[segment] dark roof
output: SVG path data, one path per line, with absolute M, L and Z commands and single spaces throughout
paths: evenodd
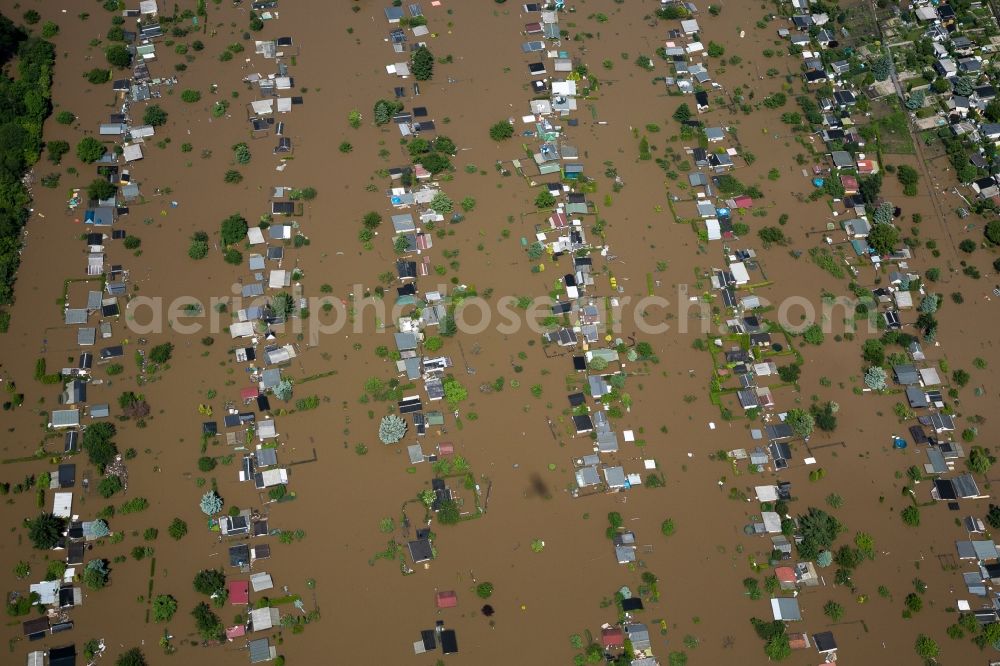
M 934 481 L 935 489 L 937 490 L 938 496 L 941 500 L 950 500 L 957 499 L 957 494 L 954 485 L 950 479 L 936 479 Z
M 29 636 L 46 632 L 49 627 L 49 620 L 47 616 L 43 616 L 30 620 L 24 621 L 22 624 L 24 636 Z
M 50 666 L 75 666 L 76 662 L 76 653 L 75 644 L 56 648 L 49 649 L 49 662 Z
M 458 653 L 458 648 L 456 634 L 454 630 L 443 630 L 440 634 L 440 640 L 443 654 L 447 654 Z
M 413 540 L 408 542 L 408 548 L 412 559 L 414 563 L 418 563 L 429 560 L 433 558 L 433 551 L 429 539 L 425 539 Z
M 573 356 L 572 359 L 574 369 L 580 371 L 587 369 L 586 360 L 584 356 Z
M 61 488 L 70 488 L 75 485 L 76 465 L 71 463 L 60 464 L 58 468 L 58 483 Z
M 230 565 L 234 567 L 241 567 L 249 564 L 250 556 L 249 549 L 249 545 L 245 544 L 241 544 L 229 547 L 229 557 Z
M 622 611 L 627 612 L 642 610 L 644 608 L 642 600 L 637 597 L 633 597 L 622 600 Z
M 584 404 L 585 400 L 585 395 L 581 392 L 570 394 L 568 398 L 570 405 L 575 407 Z
M 573 417 L 573 421 L 576 428 L 577 432 L 585 432 L 593 429 L 594 425 L 590 415 L 577 415 Z
M 822 632 L 813 635 L 813 641 L 816 647 L 819 652 L 825 652 L 835 650 L 837 649 L 837 645 L 832 633 L 833 632 L 828 631 Z
M 429 651 L 436 649 L 436 632 L 433 630 L 421 630 L 421 638 L 423 642 L 425 650 Z

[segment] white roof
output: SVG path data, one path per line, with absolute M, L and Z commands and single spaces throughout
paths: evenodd
M 733 275 L 737 285 L 741 285 L 749 283 L 750 277 L 747 269 L 743 262 L 736 262 L 729 265 L 729 270 Z
M 54 410 L 51 414 L 51 419 L 50 426 L 54 428 L 65 427 L 73 427 L 79 425 L 80 421 L 80 409 L 69 409 L 67 410 Z
M 697 20 L 693 19 L 686 20 L 681 20 L 681 27 L 685 34 L 691 34 L 699 32 L 700 29 Z
M 60 586 L 60 581 L 46 581 L 29 585 L 29 592 L 37 593 L 40 597 L 39 602 L 40 605 L 51 605 L 56 603 Z
M 158 10 L 156 0 L 141 0 L 139 4 L 139 9 L 141 14 L 146 15 L 152 14 L 156 14 Z
M 264 487 L 269 487 L 287 483 L 288 477 L 286 469 L 281 468 L 277 469 L 269 469 L 261 472 L 262 478 L 262 483 Z M 265 423 L 271 423 L 273 428 L 273 421 L 268 421 Z
M 919 370 L 921 380 L 924 386 L 935 386 L 941 384 L 940 378 L 937 369 L 932 367 L 927 368 L 923 368 Z
M 278 608 L 267 607 L 262 608 L 251 610 L 251 619 L 252 627 L 254 632 L 270 629 L 274 626 L 274 616 L 279 613 Z
M 277 98 L 277 111 L 282 113 L 286 113 L 291 111 L 292 105 L 292 101 L 290 97 Z
M 897 290 L 899 291 L 894 292 L 894 296 L 896 303 L 899 308 L 909 308 L 913 306 L 912 294 L 908 291 Z
M 276 89 L 281 90 L 286 90 L 291 88 L 291 78 L 287 76 L 279 76 L 274 79 Z
M 777 486 L 771 485 L 764 485 L 762 486 L 756 486 L 755 489 L 757 500 L 761 502 L 772 502 L 778 500 Z
M 273 582 L 271 576 L 265 572 L 261 572 L 250 575 L 250 583 L 254 592 L 258 592 L 273 588 Z
M 251 245 L 261 244 L 265 242 L 262 230 L 258 227 L 250 227 L 247 231 L 247 236 L 248 240 Z
M 254 334 L 253 322 L 235 322 L 230 325 L 230 331 L 232 338 L 245 337 L 250 337 Z
M 27 656 L 27 666 L 44 666 L 44 657 L 45 653 L 42 651 L 32 651 Z
M 761 514 L 766 531 L 771 534 L 776 534 L 781 533 L 781 518 L 776 512 L 768 511 Z
M 147 138 L 155 135 L 155 127 L 148 125 L 144 125 L 142 126 L 134 127 L 129 130 L 129 134 L 134 138 Z
M 265 115 L 273 113 L 273 99 L 267 99 L 265 100 L 257 100 L 251 102 L 251 106 L 255 114 L 260 115 Z
M 705 220 L 707 231 L 707 236 L 708 240 L 721 240 L 721 227 L 717 218 L 713 218 Z
M 123 152 L 123 156 L 127 163 L 128 162 L 139 160 L 143 158 L 141 146 L 137 144 L 124 145 Z
M 563 95 L 571 97 L 575 97 L 577 93 L 576 81 L 553 81 L 551 87 L 553 95 Z
M 72 492 L 55 492 L 53 500 L 53 514 L 58 517 L 67 518 L 72 518 L 72 506 L 73 496 Z
M 270 272 L 269 279 L 269 287 L 274 289 L 290 286 L 290 275 L 287 270 L 279 269 L 275 269 Z
M 258 423 L 258 435 L 261 441 L 266 439 L 273 438 L 277 436 L 275 423 L 274 420 L 265 420 Z

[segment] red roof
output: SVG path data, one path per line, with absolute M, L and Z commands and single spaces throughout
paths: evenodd
M 241 390 L 241 399 L 245 401 L 251 400 L 255 400 L 259 394 L 259 389 L 256 387 L 248 387 Z
M 236 605 L 245 605 L 249 603 L 249 582 L 244 580 L 232 580 L 227 583 L 228 594 L 231 604 Z
M 848 175 L 841 175 L 840 178 L 841 183 L 846 190 L 857 190 L 859 185 L 857 179 L 852 176 Z
M 733 201 L 734 207 L 739 208 L 748 208 L 752 207 L 753 200 L 750 196 L 746 195 L 741 195 L 734 198 Z
M 456 607 L 458 603 L 457 594 L 453 591 L 444 591 L 436 593 L 436 604 L 437 608 L 449 608 Z
M 607 628 L 602 630 L 602 645 L 605 647 L 618 647 L 624 645 L 624 636 L 622 630 L 619 628 Z
M 245 625 L 237 625 L 226 629 L 226 634 L 227 638 L 231 640 L 237 637 L 245 636 L 246 630 Z
M 454 454 L 454 445 L 448 441 L 443 443 L 439 444 L 438 451 L 440 456 L 449 456 Z
M 779 582 L 786 583 L 796 583 L 796 578 L 794 570 L 790 567 L 777 567 L 775 570 L 775 574 Z

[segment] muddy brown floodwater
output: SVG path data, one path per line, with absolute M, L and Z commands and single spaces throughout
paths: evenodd
M 642 571 L 656 572 L 662 597 L 641 615 L 652 629 L 655 655 L 685 649 L 691 663 L 766 662 L 748 618 L 770 616 L 767 599 L 750 601 L 741 586 L 753 559 L 766 563 L 768 547 L 741 529 L 758 506 L 729 500 L 728 487 L 751 488 L 765 479 L 740 477 L 709 453 L 752 446 L 746 421 L 724 422 L 708 398 L 711 358 L 691 348 L 695 334 L 672 331 L 650 339 L 660 364 L 628 367 L 633 405 L 619 427 L 640 432 L 645 448 L 627 443 L 617 456 L 631 472 L 653 457 L 666 477 L 666 487 L 572 499 L 572 459 L 590 452 L 590 438 L 572 436 L 564 407 L 567 382 L 577 382 L 568 355 L 549 358 L 532 333 L 460 335 L 443 346 L 470 392 L 463 428 L 428 432 L 423 449 L 448 440 L 491 485 L 487 515 L 456 526 L 435 525 L 437 558 L 404 578 L 394 562 L 368 562 L 390 539 L 377 526 L 430 483 L 430 464 L 409 473 L 404 446 L 381 446 L 375 435 L 383 406 L 358 403 L 366 376 L 395 377 L 395 368 L 372 352 L 393 340 L 366 313 L 364 333 L 328 335 L 302 352 L 286 372 L 294 378 L 336 372 L 298 387 L 297 396 L 322 396 L 318 410 L 278 417 L 281 462 L 309 461 L 290 468 L 295 502 L 268 505 L 272 528 L 306 530 L 301 543 L 272 543 L 273 556 L 260 567 L 323 614 L 300 635 L 285 631 L 278 650 L 290 663 L 434 664 L 441 653 L 413 656 L 412 643 L 439 618 L 458 632 L 460 654 L 447 658 L 472 664 L 573 663 L 569 637 L 615 621 L 615 609 L 601 607 L 623 584 L 637 589 Z M 401 83 L 383 69 L 398 58 L 389 46 L 382 2 L 281 2 L 279 20 L 266 23 L 265 38 L 291 34 L 299 53 L 288 65 L 305 102 L 283 119 L 296 149 L 284 172 L 275 172 L 274 137 L 250 140 L 244 107 L 252 94 L 240 80 L 250 72 L 272 73 L 273 64 L 247 50 L 226 63 L 216 57 L 245 30 L 249 8 L 209 3 L 208 30 L 175 41 L 206 43 L 160 103 L 170 116 L 131 171 L 145 198 L 119 225 L 142 239 L 141 257 L 111 243 L 109 261 L 126 264 L 136 296 L 225 296 L 246 271 L 223 263 L 217 248 L 219 220 L 238 210 L 252 223 L 267 212 L 272 185 L 314 186 L 320 194 L 297 219 L 311 244 L 287 251 L 285 267 L 300 266 L 307 296 L 327 282 L 342 299 L 358 281 L 372 288 L 392 265 L 385 183 L 375 171 L 406 163 L 394 126 L 372 126 L 371 105 Z M 873 534 L 879 556 L 856 572 L 857 593 L 828 584 L 801 593 L 804 620 L 790 631 L 820 632 L 830 625 L 821 608 L 831 598 L 843 604 L 847 615 L 834 629 L 842 658 L 852 663 L 917 662 L 912 641 L 921 631 L 938 639 L 946 664 L 985 663 L 973 644 L 944 637 L 963 581 L 950 565 L 962 515 L 985 513 L 986 503 L 925 508 L 920 529 L 904 527 L 897 514 L 905 505 L 897 472 L 925 462 L 921 452 L 891 450 L 890 434 L 902 431 L 891 410 L 899 396 L 855 395 L 861 376 L 860 340 L 836 342 L 830 334 L 823 346 L 806 349 L 800 391 L 777 390 L 779 409 L 809 404 L 811 395 L 840 403 L 839 428 L 810 442 L 827 478 L 810 484 L 799 445 L 796 464 L 776 478 L 793 482 L 796 513 L 840 493 L 845 505 L 834 512 L 849 529 Z M 702 272 L 725 263 L 719 243 L 702 248 L 689 225 L 675 224 L 667 209 L 667 192 L 688 198 L 653 162 L 639 162 L 632 129 L 656 122 L 663 131 L 648 135 L 656 157 L 684 145 L 671 114 L 683 99 L 667 96 L 661 81 L 666 65 L 653 55 L 674 23 L 648 20 L 657 2 L 589 1 L 562 15 L 563 29 L 593 36 L 562 45 L 601 79 L 601 88 L 575 112 L 580 126 L 565 128 L 591 175 L 614 261 L 594 260 L 635 300 L 646 294 L 646 274 L 655 273 L 657 294 L 677 303 L 676 284 L 693 285 Z M 442 276 L 500 295 L 544 295 L 560 274 L 558 266 L 534 275 L 517 239 L 534 234 L 536 189 L 492 169 L 496 160 L 524 159 L 520 138 L 497 145 L 486 131 L 495 121 L 527 114 L 528 80 L 520 4 L 445 0 L 438 8 L 422 2 L 432 34 L 426 40 L 436 57 L 453 56 L 406 106 L 426 106 L 439 131 L 459 145 L 454 178 L 441 184 L 454 201 L 474 196 L 477 208 L 429 250 L 433 263 L 444 265 L 443 250 L 457 251 L 460 267 Z M 199 336 L 165 332 L 145 337 L 177 345 L 169 368 L 141 388 L 153 410 L 146 429 L 120 422 L 117 445 L 139 451 L 129 465 L 129 495 L 149 498 L 149 510 L 110 521 L 125 541 L 96 547 L 87 557 L 127 556 L 147 527 L 158 527 L 152 594 L 174 594 L 180 610 L 169 626 L 179 659 L 192 664 L 246 663 L 244 643 L 194 648 L 192 576 L 201 568 L 225 565 L 226 550 L 198 510 L 198 478 L 214 479 L 228 506 L 261 507 L 266 498 L 238 481 L 236 463 L 200 474 L 200 403 L 212 403 L 217 416 L 245 383 L 225 332 L 204 348 Z M 76 358 L 75 331 L 63 326 L 60 303 L 64 280 L 84 275 L 81 211 L 66 212 L 67 188 L 89 184 L 94 171 L 69 154 L 59 169 L 42 160 L 35 172 L 63 171 L 58 190 L 37 187 L 11 327 L 0 355 L 3 376 L 25 393 L 24 407 L 2 414 L 4 458 L 30 456 L 45 435 L 42 411 L 54 409 L 59 389 L 32 381 L 35 360 L 44 355 L 51 372 Z M 767 219 L 747 218 L 752 229 L 788 213 L 786 232 L 800 251 L 819 245 L 830 214 L 824 203 L 801 203 L 793 194 L 812 190 L 793 158 L 800 151 L 772 110 L 745 115 L 714 106 L 701 120 L 732 127 L 758 161 L 734 173 L 764 190 Z M 109 85 L 90 86 L 80 73 L 103 64 L 102 42 L 112 16 L 92 1 L 22 2 L 14 15 L 32 7 L 60 25 L 53 103 L 79 116 L 71 128 L 48 120 L 45 138 L 78 142 L 120 105 Z M 31 649 L 104 637 L 111 659 L 124 648 L 142 644 L 151 664 L 170 663 L 157 646 L 164 627 L 145 621 L 150 562 L 112 563 L 111 583 L 72 613 L 76 628 L 38 643 L 14 642 L 5 663 L 20 663 Z M 991 259 L 974 256 L 985 276 L 980 282 L 946 270 L 941 292 L 963 291 L 966 302 L 942 307 L 940 341 L 927 356 L 970 371 L 983 397 L 963 389 L 959 413 L 991 415 L 996 395 Z M 752 25 L 770 6 L 730 1 L 718 17 L 700 15 L 704 41 L 716 40 L 743 63 L 709 66 L 725 90 L 749 85 L 759 99 L 782 88 L 784 77 L 759 78 L 770 66 L 797 73 L 795 59 L 761 55 L 777 37 Z M 782 247 L 762 249 L 753 233 L 744 246 L 757 248 L 771 285 L 760 293 L 769 299 L 846 293 L 846 284 Z M 954 245 L 968 234 L 954 214 L 939 217 L 923 180 L 917 197 L 904 199 L 904 215 L 923 214 L 922 238 L 938 240 L 942 258 L 917 249 L 913 268 L 958 266 Z M 46 555 L 30 550 L 20 521 L 37 513 L 32 492 L 10 498 L 3 513 L 11 535 L 0 544 L 0 566 L 11 589 L 21 589 L 10 573 L 18 560 L 30 558 L 36 581 Z M 128 340 L 121 376 L 96 370 L 89 403 L 116 403 L 120 390 L 136 390 L 135 337 L 116 322 L 114 340 Z M 618 511 L 639 539 L 642 568 L 618 566 L 605 532 L 607 512 Z M 239 185 L 223 184 L 233 145 L 245 140 L 254 156 Z M 370 252 L 355 239 L 361 216 L 370 209 L 387 217 Z M 909 620 L 900 616 L 916 577 L 927 582 L 926 608 Z M 14 482 L 50 467 L 36 461 L 0 466 L 1 480 Z M 76 490 L 74 512 L 87 519 L 106 505 L 92 490 Z M 169 76 L 181 58 L 161 39 L 152 76 Z M 207 260 L 187 259 L 188 238 L 201 229 L 213 237 Z M 493 618 L 482 617 L 473 581 L 494 583 Z M 612 161 L 626 186 L 602 205 L 612 183 L 600 173 Z M 436 611 L 434 591 L 456 589 L 458 608 Z M 188 521 L 191 533 L 178 543 L 165 535 L 174 516 Z M 486 396 L 477 386 L 501 376 L 521 384 Z M 946 190 L 952 181 L 943 159 L 927 166 Z M 219 98 L 233 101 L 226 118 L 213 119 L 209 107 Z M 980 427 L 979 441 L 991 443 L 997 431 L 992 419 Z M 632 64 L 640 52 L 657 62 L 652 74 Z M 817 663 L 812 649 L 792 654 L 790 664 Z M 86 285 L 73 284 L 69 296 L 74 307 L 86 298 Z M 896 179 L 888 177 L 884 196 L 903 202 Z M 663 519 L 673 518 L 678 532 L 669 539 L 659 533 Z M 346 124 L 352 108 L 366 115 L 360 130 Z M 200 102 L 183 104 L 180 90 L 201 90 Z M 593 293 L 609 295 L 608 274 L 601 274 Z M 239 609 L 228 605 L 218 613 L 228 626 Z M 945 212 L 958 206 L 952 195 L 939 192 Z M 11 620 L 3 635 L 20 637 L 20 624 Z M 893 164 L 918 164 L 914 156 L 891 156 Z M 974 356 L 991 361 L 986 370 L 972 370 Z M 858 282 L 872 286 L 875 276 L 865 267 Z M 229 454 L 224 442 L 208 449 L 213 456 Z M 921 502 L 929 499 L 926 481 L 916 487 Z M 354 146 L 349 156 L 337 150 L 345 139 Z M 534 539 L 545 540 L 544 552 L 531 552 Z M 77 455 L 78 478 L 88 465 Z

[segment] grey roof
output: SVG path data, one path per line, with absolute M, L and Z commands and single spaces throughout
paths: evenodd
M 917 408 L 923 408 L 929 405 L 925 392 L 921 388 L 914 386 L 908 386 L 906 389 L 906 396 L 910 407 Z
M 948 468 L 943 455 L 939 449 L 933 448 L 927 448 L 927 455 L 929 462 L 930 470 L 934 473 L 938 474 L 947 472 Z
M 600 478 L 596 466 L 591 465 L 586 467 L 581 468 L 576 471 L 576 482 L 579 487 L 585 487 L 600 484 Z
M 853 157 L 846 151 L 832 151 L 831 157 L 836 167 L 849 167 L 854 165 Z
M 721 128 L 716 127 L 712 128 L 706 128 L 705 131 L 706 138 L 709 140 L 718 139 L 724 138 L 725 134 L 724 130 Z
M 982 574 L 978 572 L 967 572 L 963 574 L 963 579 L 969 593 L 981 596 L 985 596 L 986 592 L 986 587 L 982 577 Z
M 651 645 L 649 638 L 649 632 L 647 626 L 641 623 L 625 624 L 625 631 L 628 638 L 632 645 L 633 649 L 638 650 L 650 649 Z
M 920 378 L 919 374 L 915 367 L 911 364 L 893 365 L 893 370 L 897 383 L 904 385 L 912 385 L 919 384 Z
M 603 432 L 598 434 L 597 439 L 598 450 L 603 453 L 609 453 L 619 451 L 619 445 L 617 435 L 615 432 Z
M 621 545 L 615 547 L 616 556 L 618 563 L 627 563 L 634 562 L 636 559 L 635 546 L 630 546 Z
M 603 470 L 607 485 L 612 488 L 624 487 L 626 483 L 626 476 L 623 467 L 617 466 L 619 467 L 608 467 Z
M 77 336 L 78 345 L 83 346 L 91 346 L 95 344 L 96 340 L 96 328 L 82 328 L 78 329 L 78 338 Z
M 259 638 L 261 639 L 250 640 L 249 644 L 250 663 L 257 663 L 270 660 L 271 658 L 270 646 L 267 638 Z
M 421 444 L 414 444 L 407 447 L 407 451 L 410 463 L 413 464 L 417 464 L 424 461 L 424 454 L 420 445 Z
M 255 453 L 256 463 L 257 467 L 267 467 L 277 465 L 277 458 L 276 449 L 268 447 L 258 449 Z
M 975 549 L 972 541 L 965 540 L 956 542 L 956 547 L 959 559 L 977 559 Z
M 975 541 L 971 542 L 976 555 L 977 559 L 982 560 L 992 560 L 998 558 L 998 552 L 995 543 L 991 540 L 986 540 L 984 541 Z
M 64 323 L 67 325 L 77 325 L 86 323 L 88 314 L 86 309 L 77 308 L 75 309 L 66 309 L 64 313 Z
M 261 377 L 261 383 L 265 389 L 272 388 L 278 385 L 281 380 L 281 372 L 279 368 L 265 369 Z
M 976 483 L 971 474 L 965 473 L 951 480 L 955 489 L 956 493 L 959 498 L 969 498 L 979 496 L 980 492 Z
M 772 612 L 775 620 L 792 621 L 796 621 L 801 620 L 801 614 L 797 598 L 790 598 L 785 597 L 781 598 L 771 598 Z
M 395 342 L 398 350 L 403 351 L 416 349 L 417 344 L 417 340 L 414 334 L 410 333 L 395 333 L 394 336 Z

